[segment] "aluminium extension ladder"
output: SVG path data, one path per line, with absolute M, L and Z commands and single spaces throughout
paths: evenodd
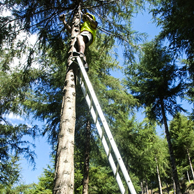
M 118 171 L 119 171 L 119 166 L 124 177 L 126 183 L 131 194 L 136 194 L 136 192 L 130 178 L 126 168 L 120 154 L 112 135 L 108 125 L 101 108 L 93 88 L 82 62 L 81 58 L 77 55 L 74 59 L 78 63 L 80 70 L 80 75 L 78 75 L 78 80 L 81 86 L 81 88 L 89 108 L 92 117 L 97 129 L 104 148 L 114 175 L 119 186 L 121 193 L 123 194 L 127 193 L 127 191 L 124 186 L 121 178 Z M 110 153 L 113 152 L 115 156 L 116 159 L 114 159 L 112 154 Z M 103 126 L 104 130 L 100 127 Z M 104 131 L 106 133 L 106 137 L 104 133 Z M 116 160 L 116 164 L 115 162 L 114 160 Z

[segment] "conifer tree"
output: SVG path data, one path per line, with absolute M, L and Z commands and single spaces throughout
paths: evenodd
M 179 111 L 183 110 L 181 106 L 176 102 L 176 97 L 184 93 L 184 88 L 182 84 L 182 80 L 177 80 L 180 76 L 180 72 L 176 65 L 173 61 L 172 53 L 166 51 L 166 49 L 161 47 L 160 43 L 154 41 L 144 45 L 143 49 L 144 53 L 140 59 L 140 63 L 133 65 L 136 67 L 131 72 L 129 67 L 129 70 L 127 74 L 128 80 L 127 84 L 136 98 L 138 98 L 140 103 L 146 107 L 149 108 L 147 112 L 148 117 L 158 121 L 164 124 L 166 137 L 168 144 L 170 156 L 171 167 L 173 175 L 176 185 L 176 192 L 177 194 L 181 193 L 179 182 L 173 150 L 169 131 L 167 121 L 167 112 L 173 115 Z M 175 85 L 175 80 L 177 81 Z
M 192 157 L 191 154 L 193 155 L 194 136 L 193 125 L 193 121 L 189 120 L 186 116 L 182 115 L 179 113 L 178 112 L 170 123 L 170 132 L 172 139 L 172 144 L 175 151 L 176 159 L 177 157 L 177 162 L 181 168 L 182 169 L 183 169 L 189 164 L 192 175 L 193 180 L 194 179 L 194 175 L 193 166 L 191 160 Z M 184 164 L 185 159 L 187 160 L 186 164 Z M 181 166 L 184 165 L 186 166 Z

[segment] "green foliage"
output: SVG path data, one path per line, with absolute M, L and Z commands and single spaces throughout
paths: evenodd
M 177 164 L 181 167 L 179 168 L 181 171 L 180 173 L 181 175 L 186 172 L 185 171 L 190 169 L 189 164 L 188 157 L 188 153 L 192 159 L 194 152 L 194 138 L 193 121 L 188 119 L 186 116 L 182 115 L 179 113 L 178 112 L 170 123 L 170 132 L 172 139 L 172 144 L 175 151 L 175 155 L 177 160 Z
M 165 111 L 172 115 L 179 111 L 183 110 L 181 106 L 176 102 L 176 96 L 182 97 L 184 93 L 185 89 L 184 83 L 181 77 L 182 73 L 174 62 L 173 54 L 164 47 L 163 48 L 159 42 L 154 42 L 146 43 L 143 47 L 143 54 L 140 59 L 140 64 L 134 64 L 126 70 L 127 81 L 126 84 L 128 87 L 139 101 L 139 102 L 147 108 L 147 113 L 149 118 L 162 122 L 163 119 L 162 114 L 161 104 L 163 101 L 164 105 Z
M 191 0 L 186 1 L 176 0 L 177 1 L 171 0 L 162 0 L 157 6 L 156 8 L 152 10 L 154 16 L 158 17 L 157 19 L 158 25 L 161 25 L 162 27 L 161 37 L 163 38 L 167 37 L 170 43 L 170 47 L 174 50 L 176 54 L 182 54 L 182 50 L 186 53 L 188 58 L 192 64 L 191 68 L 193 72 L 193 68 L 194 46 L 194 39 L 192 35 L 193 33 L 193 25 L 192 21 L 194 20 L 193 10 L 194 12 L 194 2 Z
M 38 133 L 38 128 L 35 126 L 30 127 L 24 124 L 18 124 L 14 126 L 8 122 L 6 118 L 8 114 L 12 113 L 20 115 L 23 114 L 22 104 L 26 97 L 26 92 L 29 87 L 32 80 L 34 81 L 37 74 L 36 70 L 29 71 L 28 68 L 22 69 L 21 70 L 21 66 L 15 64 L 15 67 L 12 67 L 13 57 L 16 56 L 20 57 L 19 44 L 16 48 L 14 43 L 11 45 L 14 46 L 10 48 L 4 43 L 1 51 L 0 64 L 0 127 L 0 161 L 1 159 L 0 168 L 1 172 L 0 179 L 0 184 L 8 185 L 12 185 L 20 179 L 19 173 L 20 169 L 19 170 L 18 165 L 19 157 L 23 156 L 25 158 L 32 164 L 35 165 L 34 158 L 35 154 L 32 150 L 33 145 L 29 141 L 25 140 L 27 136 L 35 137 Z M 16 65 L 18 68 L 17 70 Z
M 0 21 L 0 27 L 1 31 L 0 32 L 0 47 L 2 50 L 3 45 L 5 42 L 8 43 L 12 43 L 12 46 L 18 34 L 18 30 L 17 32 L 16 27 L 21 27 L 17 21 L 13 22 L 14 20 L 14 18 L 10 16 L 4 16 L 7 10 L 6 11 L 5 7 L 1 1 L 0 6 L 0 14 L 1 12 Z
M 49 165 L 46 170 L 45 168 L 41 177 L 39 177 L 39 181 L 37 185 L 35 185 L 35 187 L 28 193 L 35 194 L 52 194 L 53 187 L 54 181 L 53 183 L 54 177 L 54 168 L 51 168 Z
M 38 131 L 37 125 L 33 127 L 29 127 L 24 124 L 19 124 L 14 126 L 10 124 L 10 123 L 6 121 L 6 114 L 13 113 L 21 113 L 21 103 L 25 97 L 26 85 L 20 77 L 21 73 L 15 72 L 11 75 L 9 71 L 3 71 L 1 68 L 0 75 L 1 73 L 0 80 L 1 80 L 0 85 L 1 85 L 0 96 L 1 101 L 0 104 L 0 146 L 1 144 L 0 151 L 0 156 L 1 160 L 0 167 L 1 172 L 0 179 L 1 184 L 12 184 L 19 179 L 19 170 L 17 165 L 18 157 L 22 155 L 27 159 L 34 165 L 34 159 L 35 153 L 31 150 L 31 146 L 35 146 L 24 139 L 26 136 L 30 136 L 35 137 Z M 10 164 L 13 162 L 14 165 Z
M 186 116 L 182 115 L 179 113 L 177 113 L 173 119 L 170 124 L 170 131 L 172 138 L 172 142 L 173 142 L 175 146 L 179 146 L 179 151 L 181 147 L 183 149 L 188 149 L 193 148 L 194 140 L 193 122 L 193 121 L 188 119 Z
M 149 43 L 144 44 L 143 49 L 143 55 L 141 56 L 139 64 L 135 64 L 128 68 L 126 72 L 127 80 L 127 85 L 134 95 L 139 101 L 146 109 L 146 113 L 149 119 L 153 121 L 157 121 L 165 125 L 165 132 L 168 144 L 170 156 L 171 168 L 173 173 L 173 177 L 175 181 L 177 191 L 178 193 L 180 189 L 176 166 L 173 150 L 171 144 L 171 140 L 170 135 L 168 130 L 167 119 L 167 113 L 174 116 L 177 112 L 185 110 L 177 103 L 177 97 L 182 97 L 185 90 L 185 86 L 183 80 L 182 73 L 174 62 L 173 54 L 164 48 L 166 47 L 162 47 L 160 43 L 156 40 Z
M 112 174 L 112 172 L 109 168 L 105 167 L 98 166 L 96 167 L 91 167 L 90 170 L 90 174 L 89 193 L 94 194 L 105 194 L 120 193 L 118 186 L 114 177 Z
M 89 174 L 90 180 L 89 189 L 89 193 L 97 194 L 101 193 L 106 194 L 111 193 L 120 193 L 118 186 L 110 168 L 101 166 L 94 167 L 96 166 L 91 166 L 90 169 L 90 176 Z M 54 172 L 54 168 L 48 166 L 43 172 L 41 176 L 39 177 L 39 181 L 37 184 L 27 185 L 20 185 L 16 187 L 12 187 L 9 191 L 13 190 L 10 194 L 20 194 L 18 193 L 22 192 L 25 194 L 51 194 L 52 192 L 53 186 Z M 77 163 L 76 161 L 75 176 L 75 193 L 80 194 L 82 193 L 82 182 L 83 176 L 79 168 L 80 166 L 78 162 Z M 77 157 L 76 155 L 75 159 L 77 162 Z M 8 191 L 8 188 L 4 189 L 4 190 Z M 5 194 L 7 193 L 3 193 L 1 194 Z
M 35 187 L 34 186 L 34 184 L 28 185 L 21 184 L 21 185 L 13 187 L 5 187 L 1 188 L 0 186 L 0 194 L 22 194 L 20 193 L 25 194 L 31 194 L 31 190 L 30 192 L 31 188 Z
M 52 194 L 53 185 L 54 175 L 54 168 L 53 168 L 48 165 L 47 168 L 45 168 L 42 174 L 39 178 L 39 180 L 38 184 L 33 183 L 33 184 L 28 185 L 24 185 L 22 184 L 18 186 L 12 188 L 13 192 L 13 194 L 20 194 L 21 192 L 25 194 Z M 10 194 L 12 194 L 11 192 Z
M 10 125 L 6 124 L 0 124 L 1 129 L 0 134 L 0 146 L 1 144 L 0 151 L 0 156 L 1 160 L 0 167 L 1 172 L 2 172 L 0 176 L 0 183 L 3 184 L 13 184 L 14 182 L 11 177 L 16 176 L 16 180 L 18 180 L 19 176 L 19 170 L 16 164 L 19 155 L 22 155 L 27 159 L 33 164 L 35 164 L 34 158 L 35 154 L 32 150 L 31 152 L 30 144 L 31 146 L 35 146 L 28 141 L 22 139 L 27 135 L 28 135 L 32 136 L 36 130 L 36 126 L 35 128 L 30 128 L 25 125 L 19 125 L 14 127 Z M 14 164 L 12 169 L 12 163 Z
M 127 113 L 124 118 L 124 114 L 116 122 L 114 130 L 114 136 L 115 138 L 123 159 L 126 166 L 129 171 L 132 181 L 137 192 L 141 190 L 140 185 L 140 181 L 147 180 L 148 184 L 152 182 L 152 187 L 157 187 L 158 183 L 157 179 L 156 162 L 155 158 L 157 158 L 157 165 L 159 165 L 160 173 L 162 179 L 162 177 L 166 178 L 169 170 L 169 156 L 167 146 L 163 139 L 161 139 L 157 136 L 155 131 L 156 129 L 156 124 L 151 122 L 146 118 L 140 124 L 136 120 L 134 115 L 129 121 Z M 132 174 L 136 175 L 131 177 L 131 173 Z
M 20 178 L 20 170 L 19 166 L 18 161 L 19 160 L 17 156 L 13 157 L 11 156 L 7 156 L 6 162 L 5 159 L 2 155 L 2 148 L 1 150 L 1 159 L 0 168 L 1 172 L 0 179 L 0 191 L 2 187 L 3 191 L 5 188 L 10 189 L 14 183 L 18 182 Z
M 183 61 L 184 65 L 183 70 L 187 69 L 188 77 L 183 81 L 187 84 L 188 92 L 186 93 L 189 97 L 191 102 L 193 102 L 193 95 L 194 97 L 193 86 L 194 58 L 194 43 L 193 30 L 193 25 L 192 21 L 194 18 L 193 12 L 194 10 L 194 2 L 191 0 L 186 1 L 176 0 L 177 1 L 171 0 L 165 0 L 159 2 L 152 11 L 158 25 L 162 27 L 162 30 L 160 34 L 160 38 L 164 40 L 168 39 L 169 47 L 174 52 L 174 58 L 181 57 L 187 58 Z

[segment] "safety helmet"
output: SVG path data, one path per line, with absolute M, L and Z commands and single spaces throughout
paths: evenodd
M 95 22 L 96 20 L 95 16 L 87 12 L 86 14 L 92 17 L 92 18 Z

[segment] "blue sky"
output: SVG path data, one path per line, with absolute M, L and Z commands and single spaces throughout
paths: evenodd
M 29 165 L 29 163 L 24 159 L 21 161 L 22 183 L 27 184 L 33 183 L 33 182 L 37 183 L 40 176 L 43 171 L 43 168 L 46 168 L 48 164 L 51 164 L 51 156 L 50 158 L 51 151 L 50 146 L 47 142 L 46 137 L 38 137 L 35 142 L 31 141 L 36 144 L 36 146 L 35 151 L 37 155 L 36 160 L 36 166 L 35 170 L 32 169 L 33 167 Z M 136 17 L 135 15 L 132 24 L 133 30 L 135 30 L 141 32 L 141 33 L 146 32 L 148 36 L 147 40 L 149 41 L 153 39 L 159 33 L 160 29 L 156 27 L 156 25 L 152 23 L 151 16 L 151 14 L 146 13 L 148 12 L 142 12 L 144 13 L 139 13 Z M 32 120 L 27 120 L 24 122 L 30 123 L 42 125 L 40 122 Z M 10 118 L 13 124 L 15 123 L 16 124 L 20 118 L 15 118 L 14 118 L 13 114 L 11 119 L 11 116 Z M 142 117 L 140 113 L 139 118 Z M 118 75 L 122 77 L 122 74 Z M 122 55 L 120 58 L 122 59 Z

